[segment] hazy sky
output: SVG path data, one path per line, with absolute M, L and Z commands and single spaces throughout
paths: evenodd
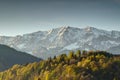
M 120 32 L 120 0 L 0 0 L 0 35 L 14 36 L 15 35 L 21 34 L 28 33 L 41 30 L 47 30 L 53 28 L 64 26 L 68 26 L 77 27 L 83 28 L 87 26 L 90 26 L 102 29 L 109 30 L 119 30 Z

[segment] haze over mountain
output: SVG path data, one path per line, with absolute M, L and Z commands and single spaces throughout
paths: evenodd
M 7 36 L 11 36 L 24 34 L 32 32 L 39 30 L 47 30 L 61 26 L 66 26 L 66 25 L 86 28 L 84 27 L 88 25 L 90 26 L 94 26 L 97 28 L 101 28 L 107 30 L 120 30 L 120 0 L 18 0 L 1 0 L 0 3 L 0 35 L 3 36 L 3 35 Z
M 16 49 L 17 50 L 29 53 L 35 56 L 43 58 L 47 58 L 51 56 L 58 55 L 60 53 L 68 52 L 70 50 L 74 50 L 78 49 L 83 50 L 107 50 L 109 52 L 116 54 L 118 54 L 120 51 L 117 46 L 120 46 L 120 31 L 109 31 L 98 29 L 93 27 L 79 28 L 71 27 L 67 26 L 69 27 L 64 27 L 56 28 L 46 31 L 40 31 L 32 33 L 21 35 L 20 35 L 13 37 L 4 36 L 0 36 L 0 44 L 8 45 L 9 46 Z
M 32 56 L 29 54 L 22 52 L 17 51 L 14 49 L 4 45 L 0 45 L 0 71 L 6 70 L 7 69 L 11 67 L 15 64 L 25 64 L 38 61 L 41 60 L 37 58 L 33 56 Z

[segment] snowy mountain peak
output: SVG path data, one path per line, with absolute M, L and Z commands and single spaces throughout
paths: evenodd
M 120 32 L 118 31 L 108 31 L 88 26 L 85 28 L 77 28 L 68 26 L 64 26 L 64 27 L 55 28 L 47 31 L 40 31 L 28 34 L 24 34 L 23 36 L 18 36 L 12 37 L 0 36 L 0 44 L 4 44 L 14 48 L 20 51 L 26 52 L 34 55 L 38 57 L 46 58 L 52 56 L 57 55 L 59 53 L 65 52 L 69 50 L 81 49 L 82 50 L 108 50 L 114 47 L 115 49 L 115 46 L 119 46 L 120 44 Z
M 85 31 L 90 32 L 93 30 L 96 30 L 96 28 L 89 26 L 88 25 L 85 29 Z

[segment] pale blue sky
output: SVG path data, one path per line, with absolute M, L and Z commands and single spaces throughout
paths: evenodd
M 109 30 L 119 30 L 120 32 L 120 0 L 6 0 L 2 1 L 0 0 L 0 35 L 4 35 L 11 36 L 28 33 L 37 31 L 42 30 L 46 30 L 54 28 L 63 26 L 67 26 L 78 27 L 83 28 L 87 26 L 90 26 L 102 29 Z

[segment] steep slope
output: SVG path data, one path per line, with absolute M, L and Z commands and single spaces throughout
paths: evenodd
M 107 50 L 110 52 L 117 53 L 115 54 L 120 54 L 119 51 L 120 53 L 120 45 L 117 46 L 113 47 L 112 47 L 109 49 Z
M 38 61 L 41 60 L 37 58 L 26 53 L 17 51 L 14 49 L 4 45 L 0 45 L 0 71 L 4 70 L 9 68 L 15 64 L 24 64 L 32 62 Z
M 118 31 L 108 31 L 94 28 L 94 27 L 79 28 L 71 27 L 67 26 L 69 27 L 63 27 L 57 28 L 47 31 L 40 31 L 28 34 L 25 34 L 21 36 L 19 35 L 15 37 L 9 37 L 1 36 L 0 39 L 0 44 L 4 44 L 16 49 L 20 51 L 26 52 L 38 57 L 47 58 L 50 56 L 59 55 L 59 53 L 66 52 L 68 52 L 70 50 L 74 50 L 78 49 L 85 50 L 108 50 L 116 46 L 120 45 L 120 32 Z M 118 51 L 114 52 L 116 53 L 120 52 Z M 111 50 L 110 52 L 112 52 Z

